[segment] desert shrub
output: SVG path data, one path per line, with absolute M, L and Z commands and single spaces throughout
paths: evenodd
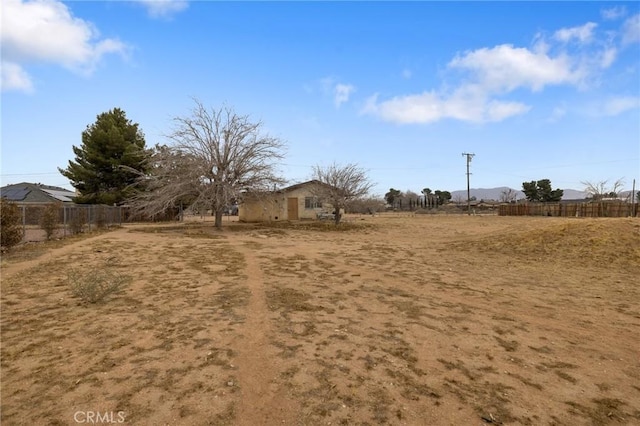
M 84 208 L 76 208 L 71 210 L 70 209 L 71 217 L 69 223 L 69 228 L 72 234 L 78 234 L 83 232 L 85 227 L 87 223 L 87 216 L 86 212 Z
M 0 246 L 4 249 L 8 249 L 20 243 L 23 237 L 23 233 L 21 225 L 22 220 L 22 216 L 19 208 L 16 204 L 0 198 Z
M 126 285 L 130 278 L 111 269 L 110 265 L 105 265 L 104 267 L 91 269 L 86 271 L 72 270 L 68 272 L 68 282 L 71 288 L 73 295 L 80 298 L 84 301 L 90 303 L 96 303 L 101 302 L 108 296 L 118 292 Z
M 41 215 L 39 223 L 42 229 L 45 231 L 47 240 L 51 238 L 59 226 L 60 220 L 60 208 L 62 207 L 60 203 L 51 203 L 46 206 L 43 211 Z
M 383 212 L 385 209 L 385 201 L 374 197 L 367 198 L 363 198 L 352 200 L 347 207 L 346 212 L 348 213 L 373 214 L 379 212 Z

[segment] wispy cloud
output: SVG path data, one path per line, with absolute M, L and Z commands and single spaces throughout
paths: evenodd
M 634 96 L 621 96 L 619 97 L 611 98 L 607 100 L 604 104 L 600 113 L 606 116 L 615 116 L 623 113 L 630 110 L 640 108 L 640 97 Z
M 21 91 L 27 93 L 32 93 L 34 90 L 33 84 L 29 76 L 19 65 L 9 62 L 3 61 L 1 65 L 1 79 L 2 91 Z
M 135 0 L 146 8 L 150 17 L 155 18 L 163 18 L 165 19 L 170 18 L 174 15 L 188 8 L 188 0 Z
M 606 20 L 615 20 L 623 17 L 627 15 L 627 10 L 625 6 L 616 6 L 607 9 L 603 9 L 601 12 L 601 16 Z
M 334 88 L 334 104 L 338 109 L 343 103 L 348 102 L 351 95 L 355 90 L 355 87 L 349 84 L 344 84 L 338 83 Z
M 548 121 L 553 122 L 557 122 L 567 114 L 567 109 L 565 105 L 564 104 L 562 105 L 556 106 L 553 110 L 550 117 L 549 117 Z
M 87 75 L 91 74 L 104 56 L 112 53 L 126 55 L 128 47 L 117 39 L 101 39 L 98 31 L 93 24 L 74 16 L 62 2 L 54 0 L 25 2 L 21 0 L 6 0 L 3 4 L 3 15 L 1 37 L 3 47 L 2 58 L 2 90 L 14 90 L 29 91 L 34 89 L 31 79 L 24 68 L 27 63 L 49 63 L 62 66 L 73 71 Z
M 604 50 L 600 52 L 600 67 L 604 69 L 610 67 L 613 63 L 617 57 L 618 51 L 615 47 L 609 47 L 604 49 Z
M 319 83 L 322 91 L 326 96 L 332 96 L 335 107 L 338 108 L 343 104 L 349 101 L 351 96 L 356 90 L 355 86 L 345 83 L 338 82 L 335 77 L 326 77 L 319 80 Z
M 626 20 L 623 26 L 622 31 L 622 41 L 624 45 L 635 43 L 640 43 L 640 14 L 636 14 Z
M 407 68 L 404 68 L 402 72 L 402 77 L 405 79 L 409 79 L 411 78 L 413 74 L 411 70 Z
M 593 37 L 593 33 L 598 24 L 591 22 L 589 22 L 581 26 L 561 29 L 555 32 L 554 37 L 557 40 L 566 43 L 575 40 L 581 43 L 586 43 L 591 41 Z

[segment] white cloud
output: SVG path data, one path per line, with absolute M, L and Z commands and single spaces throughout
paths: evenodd
M 625 6 L 614 6 L 614 7 L 607 9 L 603 9 L 601 12 L 603 19 L 608 20 L 615 20 L 623 17 L 627 15 L 627 10 Z
M 601 52 L 600 57 L 600 67 L 603 68 L 609 68 L 613 63 L 618 55 L 618 51 L 619 50 L 614 47 L 609 47 Z
M 91 23 L 73 16 L 67 6 L 56 0 L 35 0 L 27 2 L 20 0 L 4 0 L 3 5 L 3 14 L 1 36 L 3 62 L 12 63 L 22 69 L 22 77 L 28 78 L 24 69 L 25 64 L 36 62 L 53 63 L 74 71 L 89 74 L 93 71 L 104 55 L 111 53 L 127 54 L 127 46 L 116 39 L 99 39 L 99 33 Z
M 338 108 L 344 103 L 348 102 L 351 96 L 356 90 L 355 86 L 348 84 L 338 82 L 334 77 L 326 77 L 319 80 L 318 83 L 324 96 L 329 96 L 333 98 L 334 105 Z
M 185 10 L 188 6 L 188 0 L 135 0 L 146 8 L 149 16 L 153 18 L 169 18 L 175 14 Z
M 446 118 L 475 123 L 498 122 L 530 111 L 531 106 L 515 101 L 508 101 L 496 98 L 520 88 L 527 88 L 534 92 L 542 90 L 546 86 L 563 84 L 580 85 L 585 77 L 585 73 L 578 64 L 565 54 L 550 56 L 545 40 L 538 40 L 533 51 L 526 48 L 516 48 L 510 45 L 500 45 L 493 48 L 484 48 L 460 54 L 448 63 L 449 69 L 461 69 L 468 72 L 468 78 L 452 91 L 448 92 L 426 91 L 420 94 L 399 96 L 380 102 L 374 97 L 368 99 L 361 113 L 377 115 L 384 120 L 401 124 L 420 123 L 430 123 Z
M 2 91 L 20 91 L 28 93 L 33 92 L 33 85 L 31 80 L 27 73 L 18 65 L 14 63 L 4 61 L 1 65 L 1 83 Z
M 625 112 L 629 110 L 640 108 L 640 97 L 634 96 L 619 96 L 621 97 L 611 98 L 605 102 L 602 110 L 602 114 L 606 116 L 613 116 L 618 115 Z
M 446 118 L 475 123 L 498 122 L 514 116 L 524 114 L 531 110 L 531 106 L 515 101 L 509 101 L 498 98 L 523 87 L 536 93 L 551 85 L 572 85 L 581 87 L 589 74 L 591 64 L 570 55 L 563 51 L 555 54 L 550 53 L 552 46 L 541 36 L 537 36 L 532 49 L 520 48 L 505 44 L 489 48 L 483 48 L 459 54 L 449 62 L 448 68 L 466 71 L 466 80 L 462 80 L 456 89 L 446 92 L 428 91 L 415 95 L 398 96 L 388 100 L 378 102 L 377 98 L 370 98 L 362 112 L 377 115 L 385 120 L 402 124 L 415 123 L 430 123 Z M 615 58 L 617 52 L 613 49 L 603 52 L 599 58 L 599 67 L 609 66 Z M 578 36 L 573 34 L 569 38 Z
M 498 122 L 513 116 L 523 114 L 529 111 L 531 107 L 522 103 L 516 102 L 507 102 L 492 100 L 487 105 L 485 112 L 486 121 L 493 122 Z
M 334 102 L 335 106 L 339 108 L 342 103 L 348 102 L 351 94 L 355 91 L 355 87 L 351 85 L 347 84 L 342 84 L 340 83 L 335 85 L 334 90 Z
M 383 120 L 401 124 L 420 123 L 428 123 L 437 121 L 443 118 L 443 114 L 441 106 L 441 102 L 433 92 L 426 92 L 418 95 L 410 95 L 399 97 L 395 97 L 389 100 L 382 102 L 378 102 L 378 94 L 374 95 L 367 99 L 364 107 L 361 113 L 379 115 Z
M 425 124 L 435 122 L 444 119 L 453 119 L 475 123 L 494 122 L 501 121 L 509 117 L 525 113 L 530 110 L 529 106 L 521 103 L 490 100 L 478 93 L 474 93 L 474 87 L 464 87 L 449 96 L 436 93 L 431 91 L 416 95 L 399 96 L 383 102 L 378 102 L 378 96 L 374 95 L 367 100 L 361 113 L 377 115 L 384 120 L 400 124 Z
M 554 37 L 556 40 L 567 43 L 575 39 L 582 43 L 586 43 L 591 41 L 593 37 L 593 33 L 598 24 L 591 22 L 589 22 L 579 27 L 565 28 L 561 29 L 555 32 Z
M 611 64 L 615 61 L 618 52 L 616 48 L 612 47 L 610 47 L 603 50 L 600 55 L 600 67 L 604 69 L 605 69 L 611 66 Z
M 539 44 L 537 53 L 526 48 L 516 48 L 510 45 L 500 45 L 493 48 L 484 48 L 469 52 L 455 58 L 449 63 L 449 67 L 467 69 L 476 74 L 476 78 L 488 91 L 511 91 L 520 87 L 527 87 L 534 91 L 539 91 L 548 85 L 567 84 L 579 84 L 585 76 L 582 70 L 574 64 L 569 56 L 565 54 L 560 54 L 555 57 L 549 56 Z
M 430 123 L 445 119 L 453 119 L 468 122 L 481 123 L 502 121 L 508 118 L 527 113 L 532 107 L 516 99 L 506 99 L 519 95 L 524 90 L 537 93 L 551 86 L 572 86 L 582 91 L 601 84 L 603 71 L 611 67 L 617 59 L 621 48 L 615 41 L 630 43 L 640 41 L 640 14 L 626 20 L 621 33 L 597 31 L 597 24 L 590 22 L 580 26 L 560 29 L 549 36 L 540 33 L 536 35 L 530 47 L 517 47 L 510 44 L 505 44 L 458 53 L 447 65 L 447 81 L 438 89 L 429 89 L 422 92 L 380 99 L 376 96 L 368 99 L 361 113 L 376 115 L 384 120 L 401 124 L 416 123 Z M 632 107 L 637 100 L 622 98 L 599 106 L 598 115 L 618 113 Z M 566 107 L 557 107 L 548 120 L 556 121 L 566 114 Z
M 640 43 L 640 14 L 636 14 L 626 20 L 624 24 L 622 29 L 623 33 L 622 36 L 622 40 L 623 44 Z

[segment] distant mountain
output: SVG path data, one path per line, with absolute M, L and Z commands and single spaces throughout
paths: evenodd
M 584 199 L 588 197 L 588 193 L 587 192 L 570 189 L 564 189 L 563 198 L 561 199 L 566 200 L 580 200 Z
M 508 187 L 498 187 L 494 188 L 470 188 L 470 195 L 478 200 L 492 200 L 499 201 L 501 197 L 502 193 L 510 190 L 515 192 L 517 201 L 518 200 L 526 198 L 522 191 L 513 189 Z M 587 192 L 570 189 L 564 189 L 563 200 L 583 199 L 587 197 Z M 467 190 L 457 190 L 451 192 L 452 196 L 452 201 L 454 202 L 458 200 L 466 201 L 467 197 Z

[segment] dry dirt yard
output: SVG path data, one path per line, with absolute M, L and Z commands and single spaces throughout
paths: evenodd
M 140 425 L 469 425 L 498 424 L 545 425 L 640 425 L 640 220 L 477 216 L 353 217 L 336 231 L 329 223 L 278 224 L 271 227 L 226 222 L 224 231 L 214 231 L 211 222 L 161 225 L 129 225 L 113 231 L 6 255 L 2 262 L 1 303 L 1 419 L 2 425 L 69 425 L 95 422 Z M 96 304 L 87 303 L 72 295 L 67 272 L 107 269 L 130 278 L 123 290 Z

